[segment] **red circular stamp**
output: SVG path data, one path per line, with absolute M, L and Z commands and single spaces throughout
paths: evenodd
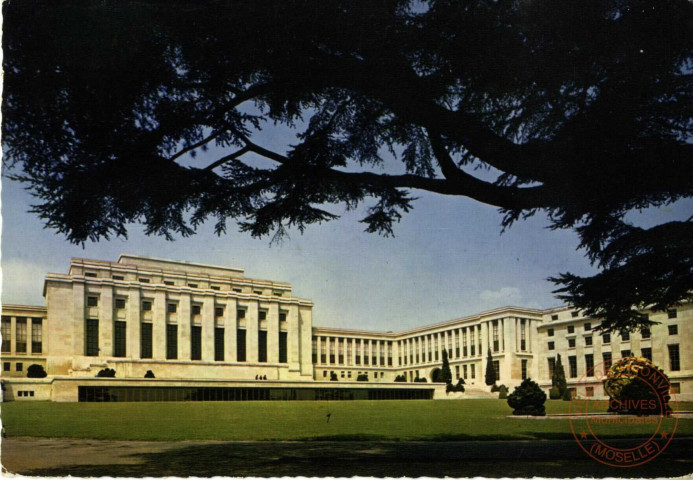
M 569 406 L 569 421 L 573 435 L 579 446 L 592 458 L 606 465 L 623 468 L 641 465 L 654 459 L 669 445 L 678 425 L 678 418 L 672 414 L 672 405 L 677 406 L 670 382 L 664 372 L 647 359 L 636 357 L 623 357 L 607 364 L 603 362 L 588 370 L 578 381 Z

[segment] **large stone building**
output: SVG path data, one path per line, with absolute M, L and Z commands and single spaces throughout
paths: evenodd
M 312 322 L 312 301 L 294 297 L 288 283 L 246 278 L 240 269 L 121 254 L 117 262 L 73 258 L 67 274 L 47 274 L 44 289 L 46 307 L 4 305 L 2 315 L 2 372 L 5 400 L 97 401 L 374 398 L 440 398 L 489 394 L 484 378 L 489 350 L 498 382 L 513 387 L 529 376 L 548 390 L 557 355 L 561 355 L 570 387 L 580 396 L 602 396 L 602 387 L 593 374 L 602 364 L 630 354 L 646 356 L 665 369 L 680 399 L 693 399 L 693 358 L 684 347 L 692 337 L 691 327 L 692 307 L 688 304 L 664 313 L 651 313 L 652 320 L 660 322 L 648 331 L 627 335 L 601 334 L 593 329 L 600 322 L 569 308 L 541 310 L 507 306 L 475 315 L 399 332 L 383 332 L 317 327 Z M 448 355 L 454 381 L 464 378 L 467 394 L 446 395 L 444 385 L 437 383 L 444 350 Z M 48 374 L 46 378 L 26 378 L 29 365 L 41 365 Z M 115 370 L 116 378 L 95 377 L 105 367 Z M 144 378 L 150 370 L 156 378 Z

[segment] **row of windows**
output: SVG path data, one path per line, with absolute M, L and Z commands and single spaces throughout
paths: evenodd
M 392 354 L 393 342 L 389 341 L 344 338 L 322 337 L 313 337 L 312 342 L 312 358 L 313 364 L 318 364 L 318 358 L 321 364 L 327 364 L 329 359 L 329 364 L 354 365 L 368 365 L 393 366 Z M 320 356 L 318 357 L 318 343 L 320 343 Z
M 153 302 L 150 300 L 143 300 L 141 303 L 141 311 L 152 311 Z M 115 298 L 115 309 L 126 309 L 126 299 L 122 298 Z M 178 309 L 178 302 L 167 302 L 167 313 L 177 313 Z M 92 307 L 98 307 L 98 297 L 94 296 L 87 296 L 87 306 Z M 192 315 L 201 315 L 202 304 L 191 304 L 191 311 Z M 214 307 L 214 317 L 223 317 L 225 308 L 226 307 L 218 305 Z M 237 318 L 245 318 L 246 313 L 246 309 L 240 308 L 237 311 Z M 267 310 L 259 310 L 258 315 L 260 320 L 265 320 L 267 316 Z M 286 321 L 287 313 L 285 312 L 279 312 L 279 321 Z
M 384 372 L 379 372 L 359 371 L 355 373 L 356 377 L 363 375 L 367 376 L 372 373 L 374 379 L 380 378 L 384 378 Z M 345 378 L 349 379 L 352 378 L 352 371 L 348 370 L 346 371 L 342 370 L 340 373 L 340 378 Z M 328 375 L 328 371 L 323 369 L 322 375 L 324 379 L 331 378 L 333 374 L 336 376 L 336 372 L 331 370 L 329 371 L 329 378 Z
M 37 318 L 17 317 L 15 323 L 15 330 L 14 334 L 15 342 L 15 353 L 27 353 L 28 339 L 29 330 L 31 335 L 31 353 L 42 353 L 42 318 Z M 1 353 L 11 353 L 12 336 L 11 319 L 9 316 L 2 316 L 0 331 L 2 338 Z
M 11 370 L 11 362 L 3 362 L 3 371 L 8 372 L 12 371 Z M 15 371 L 18 372 L 23 372 L 23 363 L 21 362 L 16 362 L 15 365 Z
M 141 283 L 151 283 L 151 278 L 147 277 L 138 277 L 138 281 Z M 113 280 L 124 281 L 125 277 L 122 275 L 113 274 L 111 277 Z M 196 289 L 200 288 L 198 283 L 187 282 L 186 284 L 189 288 Z M 85 272 L 83 276 L 91 278 L 96 278 L 97 274 L 93 272 Z M 277 290 L 273 290 L 271 294 L 274 296 L 283 296 L 285 292 Z M 169 286 L 175 286 L 176 282 L 169 280 L 163 280 L 163 284 Z M 209 288 L 215 291 L 221 291 L 221 285 L 210 285 Z M 261 290 L 253 289 L 251 293 L 258 295 L 262 295 L 265 293 Z M 232 287 L 231 290 L 236 293 L 242 293 L 242 288 L 236 287 Z
M 99 319 L 86 319 L 85 328 L 85 355 L 90 356 L 99 356 Z M 115 321 L 114 326 L 114 349 L 113 356 L 118 357 L 126 357 L 127 325 L 125 321 Z M 140 357 L 144 359 L 152 358 L 153 344 L 152 324 L 144 321 L 140 326 Z M 166 324 L 166 359 L 178 359 L 178 324 Z M 202 354 L 202 326 L 191 326 L 191 360 L 201 360 Z M 225 361 L 224 327 L 214 327 L 214 361 Z M 237 329 L 237 362 L 246 362 L 246 329 Z M 267 330 L 259 330 L 258 335 L 258 361 L 264 363 L 268 361 L 267 350 Z M 287 363 L 288 333 L 283 331 L 278 332 L 279 363 Z
M 669 371 L 680 371 L 681 367 L 680 363 L 679 346 L 678 344 L 667 345 L 669 356 Z M 577 360 L 577 356 L 568 356 L 568 374 L 569 378 L 578 378 Z M 585 372 L 588 377 L 594 376 L 594 354 L 585 354 Z M 612 352 L 603 352 L 602 357 L 604 371 L 608 370 L 612 364 L 613 356 Z M 549 377 L 553 377 L 556 362 L 555 358 L 548 358 L 549 373 Z M 652 348 L 642 348 L 642 357 L 646 358 L 652 361 Z M 631 350 L 621 350 L 621 357 L 628 357 L 632 355 Z
M 668 325 L 668 335 L 678 335 L 678 325 L 674 324 L 672 325 Z M 640 331 L 642 339 L 651 339 L 651 332 L 649 328 L 645 328 Z M 605 332 L 602 336 L 602 344 L 611 344 L 611 335 Z M 621 338 L 621 342 L 625 342 L 630 341 L 630 332 L 624 332 L 620 334 Z M 585 336 L 584 338 L 585 346 L 593 346 L 593 340 L 592 336 Z M 576 348 L 576 338 L 568 338 L 568 348 Z M 548 341 L 548 350 L 555 350 L 555 341 Z M 554 336 L 554 329 L 547 329 L 548 336 Z M 574 333 L 570 331 L 571 326 L 569 326 L 569 331 L 568 333 Z
M 667 317 L 668 319 L 672 319 L 677 318 L 677 309 L 668 309 L 667 312 Z M 571 318 L 576 318 L 580 316 L 580 312 L 578 311 L 571 311 Z M 558 314 L 554 314 L 552 315 L 551 316 L 551 321 L 555 321 L 559 319 L 559 315 Z M 649 318 L 649 314 L 643 314 L 648 318 Z

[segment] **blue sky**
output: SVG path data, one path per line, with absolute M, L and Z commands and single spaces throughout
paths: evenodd
M 144 235 L 140 226 L 129 227 L 129 238 L 89 243 L 82 247 L 69 244 L 64 238 L 44 228 L 36 216 L 27 212 L 33 200 L 17 183 L 2 179 L 2 301 L 8 303 L 43 304 L 42 292 L 43 278 L 47 272 L 66 272 L 71 256 L 115 260 L 122 252 L 245 268 L 247 277 L 292 282 L 295 295 L 314 300 L 314 325 L 394 331 L 445 320 L 506 305 L 546 308 L 561 304 L 550 294 L 553 286 L 546 278 L 563 270 L 584 275 L 594 271 L 577 247 L 578 241 L 573 231 L 550 231 L 542 214 L 518 223 L 501 235 L 501 216 L 496 209 L 469 199 L 414 192 L 418 197 L 413 210 L 396 225 L 394 239 L 363 233 L 364 225 L 357 221 L 364 216 L 363 210 L 343 213 L 341 220 L 311 227 L 302 235 L 295 231 L 282 245 L 270 245 L 269 239 L 254 239 L 237 231 L 237 227 L 230 222 L 228 234 L 219 238 L 213 233 L 211 221 L 190 238 L 178 238 L 172 242 Z M 646 224 L 688 217 L 693 209 L 693 202 L 687 201 L 673 207 L 649 211 L 639 219 Z M 218 153 L 213 150 L 193 160 L 203 165 L 214 160 Z M 267 140 L 278 149 L 278 140 L 263 133 L 254 138 Z

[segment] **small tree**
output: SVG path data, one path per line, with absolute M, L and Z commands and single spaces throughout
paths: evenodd
M 338 377 L 336 373 L 335 372 L 331 372 L 330 375 L 330 381 L 338 381 Z
M 507 400 L 508 404 L 513 409 L 513 415 L 526 415 L 541 416 L 545 415 L 545 408 L 544 404 L 546 400 L 546 395 L 542 389 L 534 382 L 528 378 L 522 382 L 520 386 L 516 387 L 513 393 L 509 395 Z
M 48 375 L 47 374 L 42 365 L 37 364 L 33 364 L 28 367 L 27 372 L 27 377 L 30 378 L 44 378 Z
M 505 385 L 501 385 L 500 389 L 499 390 L 499 399 L 507 399 L 508 395 L 508 389 Z
M 443 350 L 442 355 L 442 360 L 441 379 L 443 382 L 449 385 L 452 383 L 452 375 L 449 363 L 447 350 Z
M 152 370 L 149 370 L 145 373 L 144 378 L 155 378 L 155 376 Z
M 489 346 L 487 357 L 487 362 L 485 374 L 485 381 L 486 385 L 490 386 L 495 384 L 496 380 L 495 371 L 493 367 L 493 360 L 490 348 Z
M 397 375 L 394 380 L 396 382 L 406 382 L 406 375 L 402 374 L 401 375 Z
M 361 374 L 357 376 L 356 380 L 359 381 L 369 381 L 368 376 L 367 374 Z
M 555 398 L 561 398 L 567 388 L 567 383 L 565 375 L 564 367 L 563 367 L 560 354 L 558 354 L 552 378 L 552 386 L 558 390 L 558 396 Z
M 114 369 L 106 368 L 99 371 L 96 376 L 102 378 L 113 378 L 117 375 Z

